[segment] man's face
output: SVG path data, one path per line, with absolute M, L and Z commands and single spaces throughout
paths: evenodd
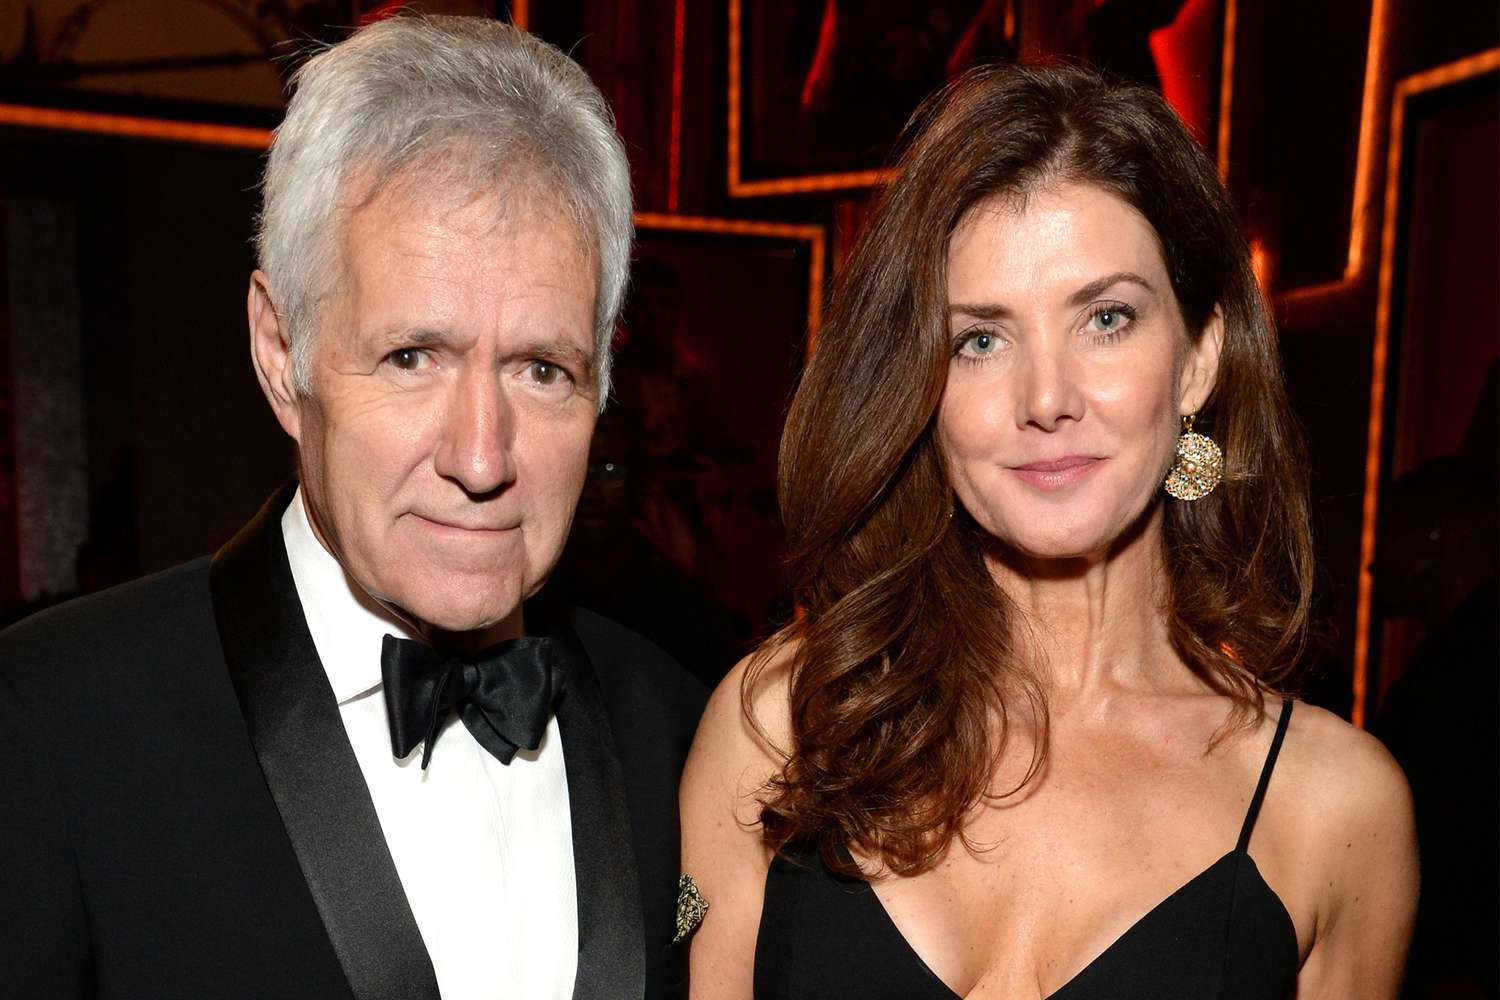
M 448 632 L 515 632 L 520 602 L 540 587 L 560 555 L 584 479 L 596 408 L 592 325 L 596 287 L 595 270 L 574 226 L 552 200 L 516 194 L 502 205 L 492 195 L 468 198 L 397 184 L 353 212 L 347 219 L 340 285 L 322 307 L 312 358 L 310 394 L 293 399 L 282 422 L 298 441 L 302 489 L 314 528 L 354 581 L 372 596 L 425 626 Z

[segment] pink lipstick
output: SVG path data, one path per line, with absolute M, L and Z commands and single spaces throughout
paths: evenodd
M 1010 468 L 1026 484 L 1041 490 L 1052 491 L 1065 489 L 1078 483 L 1103 462 L 1102 458 L 1083 455 L 1071 455 L 1054 459 L 1032 462 Z

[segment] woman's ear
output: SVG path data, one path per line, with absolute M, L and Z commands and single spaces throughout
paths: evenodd
M 300 441 L 300 420 L 299 397 L 295 385 L 288 328 L 275 307 L 269 280 L 263 271 L 257 270 L 251 274 L 247 300 L 247 311 L 252 362 L 259 384 L 281 426 L 295 440 Z
M 1216 304 L 1201 333 L 1190 345 L 1179 379 L 1179 411 L 1183 416 L 1198 412 L 1207 401 L 1216 383 L 1224 336 L 1223 310 Z

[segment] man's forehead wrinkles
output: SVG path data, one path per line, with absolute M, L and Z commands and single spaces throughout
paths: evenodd
M 520 303 L 544 293 L 572 292 L 572 279 L 579 275 L 593 281 L 595 271 L 587 260 L 568 246 L 561 246 L 536 233 L 533 239 L 496 240 L 492 245 L 466 245 L 460 236 L 444 242 L 408 241 L 399 236 L 360 255 L 348 254 L 345 272 L 348 289 L 358 294 L 367 290 L 383 297 L 389 293 L 389 273 L 394 271 L 408 282 L 402 295 L 432 300 L 422 289 L 441 289 L 441 296 L 453 304 L 489 302 L 502 311 L 509 304 Z M 476 284 L 474 274 L 492 270 L 494 281 Z M 543 272 L 529 274 L 526 281 L 517 280 L 512 272 L 524 269 Z

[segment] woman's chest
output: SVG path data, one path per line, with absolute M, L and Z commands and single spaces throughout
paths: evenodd
M 1066 758 L 1055 762 L 1023 795 L 978 809 L 967 829 L 968 845 L 956 844 L 937 867 L 914 877 L 877 880 L 873 892 L 889 920 L 931 971 L 960 994 L 1045 997 L 1069 981 L 1162 904 L 1204 876 L 1235 849 L 1247 796 L 1219 788 L 1219 769 L 1193 762 L 1187 766 L 1072 766 Z
M 1008 930 L 978 913 L 968 914 L 962 926 L 983 927 L 1001 939 L 964 937 L 959 924 L 950 925 L 947 935 L 930 936 L 942 917 L 900 927 L 868 883 L 832 874 L 811 854 L 776 859 L 768 876 L 756 954 L 756 996 L 762 1000 L 791 1000 L 856 995 L 869 1000 L 981 1000 L 992 997 L 1063 1000 L 1158 1000 L 1165 995 L 1191 1000 L 1277 1000 L 1285 996 L 1299 966 L 1295 934 L 1277 897 L 1261 880 L 1250 856 L 1232 850 L 1186 881 L 1117 932 L 1099 933 L 1097 942 L 1070 946 L 1071 955 L 1060 955 L 1059 934 L 1032 923 L 1013 920 Z

